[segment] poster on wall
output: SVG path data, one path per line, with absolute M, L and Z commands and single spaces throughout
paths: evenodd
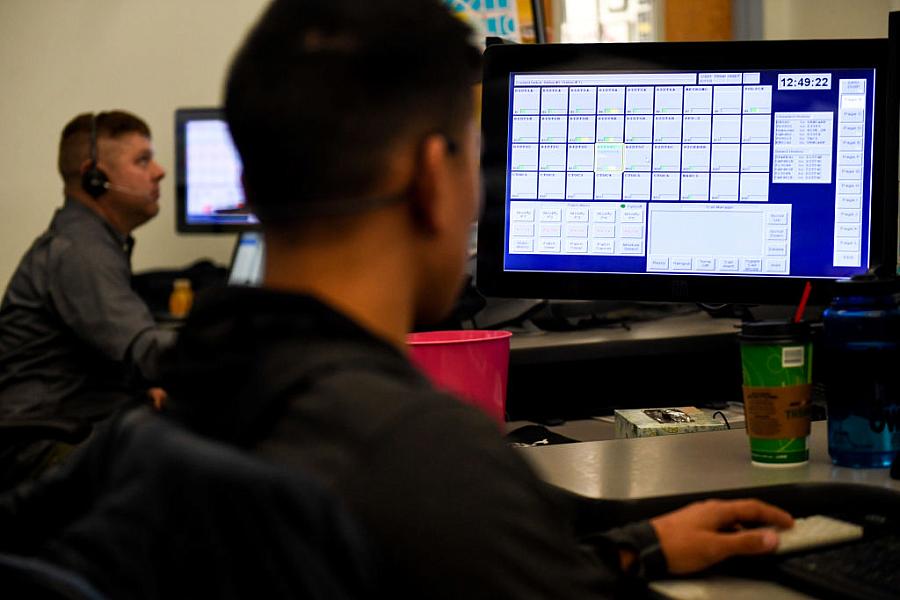
M 528 28 L 532 30 L 530 40 L 523 36 L 523 24 L 520 20 L 518 0 L 444 0 L 452 11 L 471 25 L 482 39 L 487 36 L 502 37 L 516 42 L 533 41 L 533 28 L 529 19 Z

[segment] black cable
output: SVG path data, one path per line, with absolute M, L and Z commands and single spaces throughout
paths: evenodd
M 544 13 L 542 0 L 531 0 L 532 13 L 533 19 L 533 24 L 535 32 L 535 42 L 539 44 L 543 44 L 547 42 Z
M 721 410 L 717 410 L 719 411 L 714 412 L 712 416 L 713 419 L 715 419 L 717 415 L 721 415 L 726 425 L 727 429 L 731 430 L 731 427 L 726 416 L 725 415 Z

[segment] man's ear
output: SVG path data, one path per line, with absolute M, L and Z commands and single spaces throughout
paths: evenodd
M 450 220 L 454 208 L 451 196 L 447 191 L 450 174 L 449 164 L 450 154 L 446 138 L 438 134 L 431 134 L 423 139 L 419 147 L 412 180 L 410 199 L 416 220 L 429 234 L 442 230 Z
M 90 168 L 92 164 L 92 159 L 85 159 L 79 167 L 79 175 L 83 176 Z

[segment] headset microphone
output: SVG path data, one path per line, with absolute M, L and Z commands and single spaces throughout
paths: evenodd
M 104 191 L 109 190 L 120 192 L 134 197 L 149 200 L 153 199 L 151 193 L 141 192 L 128 187 L 115 184 L 107 180 L 103 183 Z

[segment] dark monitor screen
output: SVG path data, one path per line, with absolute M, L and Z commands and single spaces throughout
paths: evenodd
M 227 232 L 258 228 L 258 221 L 247 208 L 241 181 L 242 165 L 221 110 L 204 108 L 200 109 L 177 109 L 176 114 L 176 170 L 177 230 L 181 232 Z
M 512 46 L 490 47 L 485 54 L 483 130 L 486 207 L 479 226 L 478 284 L 489 295 L 554 298 L 616 298 L 788 304 L 797 300 L 806 281 L 811 281 L 816 299 L 828 297 L 831 282 L 896 260 L 896 184 L 886 189 L 885 163 L 893 160 L 895 182 L 897 131 L 885 131 L 888 40 L 834 40 L 821 42 L 761 42 Z

